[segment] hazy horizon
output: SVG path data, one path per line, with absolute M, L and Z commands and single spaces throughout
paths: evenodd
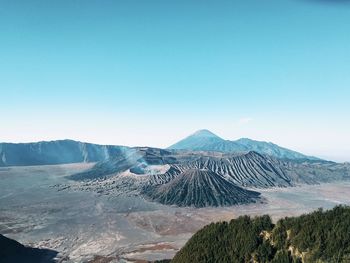
M 336 161 L 350 161 L 350 105 L 350 39 L 349 28 L 350 6 L 346 1 L 330 1 L 276 0 L 222 1 L 220 5 L 215 1 L 121 1 L 86 1 L 4 1 L 0 5 L 0 62 L 1 116 L 0 142 L 28 142 L 45 140 L 70 139 L 94 143 L 139 146 L 145 145 L 164 148 L 200 129 L 208 129 L 224 139 L 234 140 L 242 137 L 269 142 L 306 154 Z

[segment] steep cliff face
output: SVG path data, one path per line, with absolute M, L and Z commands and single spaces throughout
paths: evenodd
M 57 140 L 59 141 L 54 141 L 31 143 L 21 143 L 17 144 L 11 143 L 0 143 L 0 166 L 15 166 L 38 165 L 58 164 L 84 162 L 97 162 L 106 160 L 113 156 L 115 156 L 127 150 L 129 147 L 119 146 L 115 146 L 101 145 L 86 143 L 70 140 Z

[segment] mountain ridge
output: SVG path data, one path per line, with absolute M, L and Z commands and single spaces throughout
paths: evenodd
M 110 157 L 121 153 L 129 149 L 129 147 L 124 146 L 102 145 L 83 142 L 66 139 L 62 140 L 46 141 L 27 143 L 0 143 L 0 167 L 7 166 L 20 166 L 41 165 L 62 164 L 67 163 L 90 162 L 97 162 L 109 159 Z
M 132 149 L 143 147 L 132 147 L 116 145 L 103 145 L 77 141 L 69 139 L 57 140 L 23 143 L 0 143 L 0 167 L 11 166 L 44 165 L 72 163 L 87 162 L 97 162 L 106 161 L 112 157 L 119 155 L 123 155 Z M 203 129 L 194 133 L 180 141 L 163 150 L 189 151 L 202 152 L 235 153 L 242 153 L 252 151 L 256 152 L 260 154 L 269 155 L 281 159 L 286 159 L 301 161 L 325 161 L 315 157 L 305 155 L 279 146 L 270 142 L 257 141 L 246 138 L 243 138 L 233 141 L 223 139 L 207 129 Z
M 173 144 L 166 149 L 182 150 L 201 151 L 214 151 L 231 153 L 234 152 L 240 152 L 253 151 L 257 152 L 261 154 L 265 154 L 282 159 L 305 160 L 321 161 L 321 159 L 316 157 L 310 156 L 305 155 L 296 151 L 285 148 L 271 142 L 260 141 L 254 140 L 247 138 L 241 138 L 233 141 L 231 140 L 226 140 L 207 130 L 199 130 L 194 133 L 188 136 L 174 144 Z

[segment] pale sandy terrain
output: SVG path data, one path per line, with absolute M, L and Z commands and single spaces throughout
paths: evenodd
M 255 215 L 270 214 L 274 220 L 281 217 L 297 215 L 311 211 L 320 207 L 327 209 L 339 204 L 350 204 L 350 182 L 343 182 L 290 188 L 261 190 L 264 202 L 258 204 L 219 208 L 182 208 L 165 206 L 147 201 L 139 196 L 106 194 L 97 189 L 100 183 L 79 187 L 74 183 L 64 178 L 64 176 L 89 168 L 92 164 L 72 164 L 45 166 L 0 168 L 0 233 L 29 245 L 54 249 L 60 251 L 60 258 L 72 262 L 86 262 L 95 258 L 96 262 L 101 259 L 105 262 L 122 262 L 134 260 L 149 260 L 171 258 L 198 229 L 211 222 L 229 220 L 243 214 Z

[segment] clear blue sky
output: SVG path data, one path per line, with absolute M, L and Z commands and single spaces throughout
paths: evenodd
M 0 141 L 20 142 L 68 138 L 99 143 L 134 145 L 167 146 L 198 129 L 206 128 L 229 140 L 242 137 L 270 141 L 305 153 L 337 160 L 350 160 L 350 1 L 307 0 L 175 1 L 163 0 L 155 1 L 139 0 L 91 1 L 85 0 L 33 1 L 0 0 L 0 110 L 1 114 Z

